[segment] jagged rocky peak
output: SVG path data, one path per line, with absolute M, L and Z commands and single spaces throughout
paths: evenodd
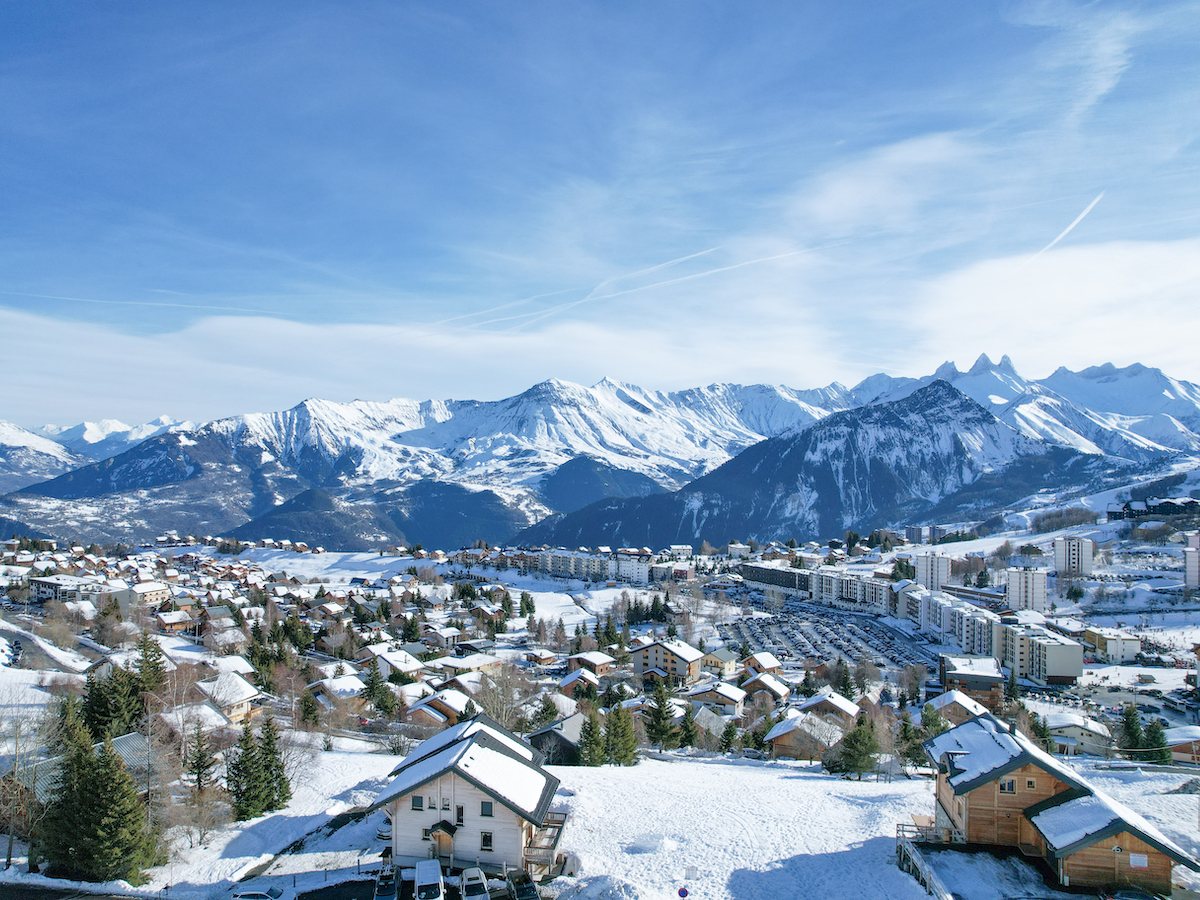
M 948 360 L 939 366 L 933 374 L 932 378 L 936 380 L 940 379 L 951 383 L 963 374 L 957 368 L 953 361 Z M 980 358 L 986 359 L 986 355 Z

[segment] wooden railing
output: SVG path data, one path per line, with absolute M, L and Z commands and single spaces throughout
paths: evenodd
M 937 900 L 955 900 L 951 894 L 928 864 L 918 849 L 916 841 L 905 832 L 911 830 L 924 830 L 919 826 L 911 826 L 899 825 L 897 831 L 897 864 L 904 871 L 910 874 Z

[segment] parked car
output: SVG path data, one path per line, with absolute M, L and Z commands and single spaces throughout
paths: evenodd
M 527 871 L 521 869 L 509 871 L 506 876 L 507 893 L 512 900 L 539 900 L 540 896 L 535 883 Z
M 481 869 L 477 867 L 470 867 L 462 870 L 460 881 L 460 889 L 462 897 L 466 900 L 473 898 L 485 898 L 489 896 L 486 877 Z
M 445 888 L 440 863 L 436 860 L 419 860 L 415 868 L 415 892 L 416 900 L 445 900 Z
M 265 890 L 252 890 L 236 891 L 231 895 L 231 900 L 279 900 L 283 894 L 283 889 L 279 887 L 272 887 Z

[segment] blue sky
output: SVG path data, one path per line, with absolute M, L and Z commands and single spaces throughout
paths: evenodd
M 1059 365 L 1142 362 L 1200 382 L 1200 20 L 1198 4 L 488 3 L 266 4 L 8 4 L 0 14 L 0 303 L 9 388 L 0 416 L 27 426 L 115 416 L 133 424 L 164 413 L 194 419 L 288 407 L 305 398 L 502 398 L 550 376 L 590 384 L 605 376 L 662 390 L 730 380 L 812 387 L 882 372 L 920 376 L 949 358 L 966 368 L 980 352 L 1010 355 L 1023 375 L 1042 377 Z

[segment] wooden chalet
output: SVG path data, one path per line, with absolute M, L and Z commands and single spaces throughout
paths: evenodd
M 1011 847 L 1045 863 L 1062 885 L 1073 888 L 1096 888 L 1127 884 L 1148 890 L 1171 893 L 1171 868 L 1180 863 L 1200 872 L 1200 865 L 1141 816 L 1091 786 L 1073 770 L 994 717 L 984 714 L 924 743 L 925 753 L 938 769 L 934 829 L 951 843 Z

